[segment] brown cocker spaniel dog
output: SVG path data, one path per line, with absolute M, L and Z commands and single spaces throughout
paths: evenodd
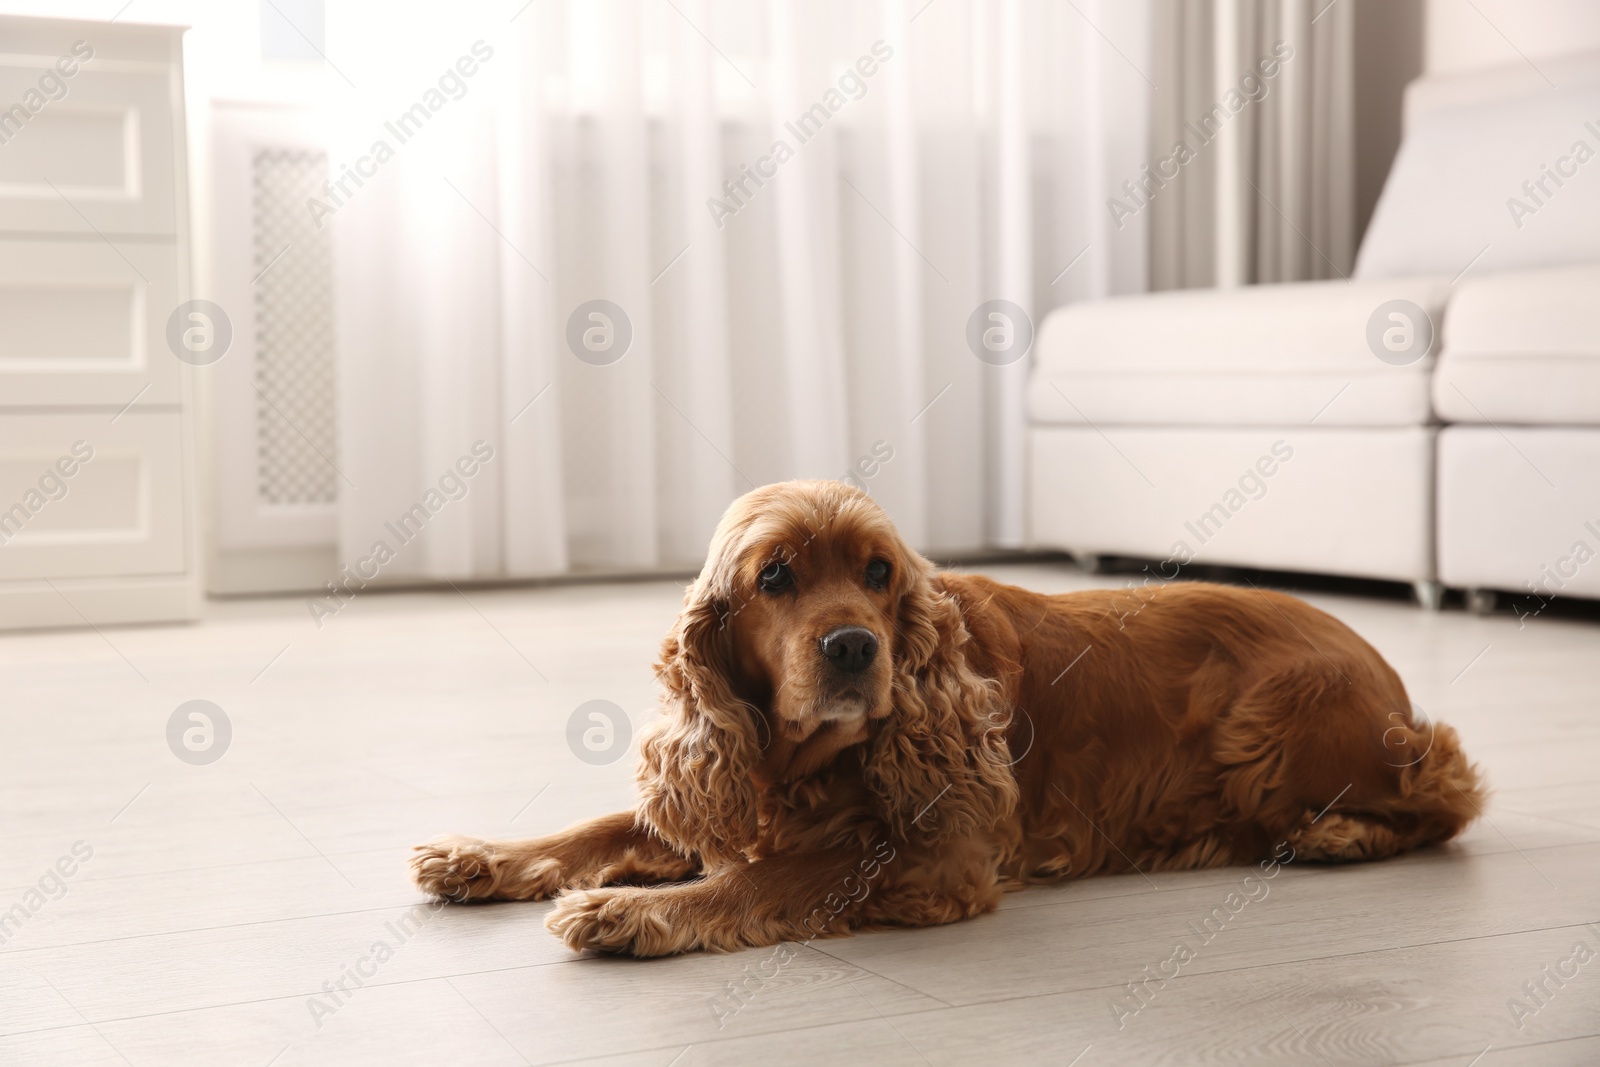
M 1450 727 L 1417 720 L 1400 678 L 1375 650 L 1339 621 L 1285 594 L 1179 582 L 1147 590 L 1137 614 L 1126 611 L 1127 589 L 1044 596 L 978 576 L 941 573 L 907 546 L 870 496 L 836 481 L 771 484 L 738 499 L 725 514 L 656 669 L 666 693 L 663 720 L 641 739 L 638 807 L 526 842 L 447 838 L 419 848 L 411 865 L 420 888 L 457 901 L 558 899 L 545 924 L 571 946 L 647 956 L 803 941 L 869 927 L 944 924 L 994 909 L 1003 892 L 1034 883 L 1096 874 L 1212 867 L 1278 858 L 1372 860 L 1453 837 L 1479 810 L 1481 785 Z

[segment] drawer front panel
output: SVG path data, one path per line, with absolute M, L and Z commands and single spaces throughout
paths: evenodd
M 185 569 L 183 516 L 182 417 L 179 413 L 130 411 L 112 421 L 112 413 L 34 414 L 0 414 L 0 580 L 177 574 Z
M 176 246 L 123 241 L 115 247 L 98 239 L 92 243 L 69 241 L 0 242 L 0 373 L 0 406 L 111 406 L 114 412 L 138 398 L 141 405 L 180 403 L 182 365 L 169 348 L 166 328 L 178 302 Z
M 96 70 L 92 58 L 67 79 L 55 67 L 58 57 L 6 56 L 0 59 L 0 230 L 90 235 L 101 233 L 170 235 L 176 232 L 174 169 L 174 76 L 160 71 Z

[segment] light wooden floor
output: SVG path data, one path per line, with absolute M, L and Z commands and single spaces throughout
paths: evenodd
M 590 698 L 615 700 L 642 726 L 653 711 L 649 664 L 681 598 L 675 582 L 533 590 L 364 596 L 318 630 L 299 600 L 218 604 L 202 626 L 0 637 L 0 910 L 39 905 L 18 930 L 0 927 L 0 1062 L 8 1064 L 540 1064 L 581 1060 L 605 1065 L 1073 1063 L 1600 1064 L 1600 959 L 1537 1002 L 1523 990 L 1571 957 L 1576 943 L 1600 954 L 1600 625 L 1563 619 L 1429 615 L 1398 602 L 1314 596 L 1391 657 L 1421 708 L 1456 725 L 1497 792 L 1486 818 L 1450 848 L 1375 865 L 1287 869 L 1119 1028 L 1110 1005 L 1147 966 L 1155 967 L 1241 884 L 1243 870 L 1105 878 L 1011 895 L 1000 912 L 963 925 L 815 943 L 777 970 L 767 950 L 646 962 L 573 956 L 541 928 L 545 903 L 442 909 L 401 944 L 392 926 L 422 899 L 403 877 L 408 846 L 443 831 L 529 836 L 630 803 L 632 757 L 597 767 L 575 759 L 564 742 L 568 714 Z M 231 748 L 215 765 L 189 766 L 167 748 L 166 721 L 182 701 L 214 700 L 233 722 Z M 311 1003 L 382 941 L 398 946 L 331 1015 L 314 1018 Z M 1053 592 L 1098 583 L 1065 566 L 994 567 L 997 576 Z M 59 892 L 46 873 L 80 841 L 94 851 Z M 733 981 L 746 990 L 743 1008 L 719 1021 L 712 1009 Z M 1538 1012 L 1514 1021 L 1512 997 Z

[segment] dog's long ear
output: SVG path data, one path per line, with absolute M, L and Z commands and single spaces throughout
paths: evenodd
M 757 831 L 757 794 L 750 774 L 761 756 L 754 708 L 735 697 L 727 670 L 730 640 L 728 603 L 710 592 L 710 579 L 704 574 L 691 589 L 675 629 L 665 638 L 656 673 L 666 692 L 662 720 L 641 740 L 638 779 L 641 797 L 639 816 L 666 842 L 685 855 L 698 855 L 707 862 L 735 859 L 755 842 Z
M 895 664 L 894 707 L 864 753 L 865 777 L 892 829 L 908 841 L 932 842 L 948 836 L 987 832 L 1013 812 L 1019 797 L 1004 729 L 1010 717 L 998 682 L 978 675 L 967 663 L 966 647 L 971 639 L 955 601 L 936 585 L 931 566 L 921 557 L 905 551 L 905 575 L 912 583 L 900 602 Z

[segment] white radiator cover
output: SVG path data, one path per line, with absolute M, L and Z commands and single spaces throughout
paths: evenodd
M 334 575 L 336 554 L 338 497 L 342 484 L 338 455 L 337 376 L 330 230 L 318 227 L 305 206 L 309 196 L 321 196 L 328 158 L 307 108 L 218 103 L 212 111 L 211 281 L 217 300 L 231 315 L 235 341 L 229 354 L 212 368 L 211 418 L 213 527 L 208 589 L 218 594 L 315 590 Z

